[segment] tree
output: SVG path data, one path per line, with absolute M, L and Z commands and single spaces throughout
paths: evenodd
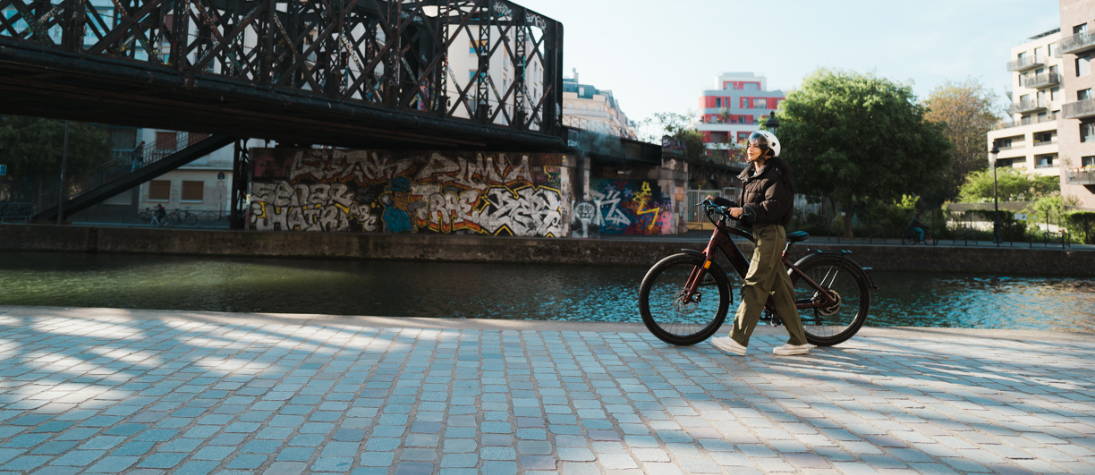
M 981 170 L 972 172 L 966 176 L 964 183 L 960 186 L 958 198 L 963 202 L 992 202 L 995 196 L 1001 201 L 1033 201 L 1060 191 L 1059 178 L 1054 176 L 1030 176 L 1010 167 L 997 169 L 995 184 L 992 170 Z
M 64 121 L 22 116 L 0 116 L 0 163 L 8 164 L 8 173 L 13 179 L 33 183 L 35 188 L 40 190 L 44 187 L 56 187 L 62 156 L 65 126 Z M 66 175 L 72 179 L 66 183 L 72 183 L 81 177 L 109 163 L 111 159 L 110 146 L 107 133 L 98 126 L 70 121 L 68 125 L 69 129 Z
M 653 117 L 649 117 L 640 121 L 640 128 L 646 131 L 642 138 L 649 142 L 661 143 L 661 137 L 667 135 L 676 140 L 684 146 L 686 160 L 691 161 L 703 160 L 705 149 L 702 134 L 693 126 L 693 122 L 689 115 L 669 112 L 654 113 Z
M 932 190 L 929 200 L 936 204 L 955 198 L 967 175 L 974 171 L 986 169 L 988 163 L 985 136 L 992 129 L 999 119 L 996 113 L 995 98 L 985 87 L 973 80 L 969 80 L 963 83 L 947 83 L 935 89 L 924 102 L 926 109 L 925 117 L 928 121 L 942 124 L 944 137 L 952 144 L 950 168 L 945 174 L 939 190 Z
M 820 70 L 806 78 L 800 89 L 790 93 L 780 106 L 779 116 L 781 123 L 779 134 L 785 151 L 783 155 L 794 170 L 796 188 L 799 193 L 828 198 L 837 208 L 856 210 L 873 201 L 892 202 L 907 194 L 920 195 L 938 185 L 950 157 L 950 146 L 943 135 L 942 126 L 925 120 L 923 106 L 918 103 L 910 87 L 869 75 Z M 844 223 L 845 235 L 851 235 L 851 222 L 847 218 Z

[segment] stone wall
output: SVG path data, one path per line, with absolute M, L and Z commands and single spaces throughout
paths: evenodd
M 618 240 L 521 238 L 498 239 L 486 236 L 421 234 L 251 232 L 132 228 L 92 228 L 88 227 L 0 224 L 0 251 L 50 251 L 245 256 L 310 257 L 476 262 L 510 262 L 538 264 L 649 265 L 661 257 L 683 248 L 701 249 L 704 242 L 664 239 Z M 852 249 L 852 259 L 875 270 L 961 272 L 1002 275 L 1026 275 L 1095 277 L 1095 250 L 860 245 L 842 244 L 838 246 L 810 246 L 825 249 Z M 807 246 L 797 244 L 795 255 L 801 255 Z

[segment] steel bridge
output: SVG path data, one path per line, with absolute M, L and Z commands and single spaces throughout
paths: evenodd
M 223 136 L 263 138 L 298 144 L 323 144 L 352 147 L 538 151 L 562 149 L 562 24 L 504 0 L 0 0 L 0 114 L 17 114 L 146 127 L 216 133 Z
M 150 165 L 111 177 L 81 193 L 36 211 L 35 220 L 63 218 L 229 144 L 237 144 L 232 213 L 237 220 L 246 190 L 246 152 L 241 150 L 243 138 L 265 138 L 285 144 L 321 144 L 345 147 L 517 151 L 563 151 L 566 147 L 562 116 L 562 24 L 506 0 L 0 0 L 0 113 L 208 133 L 213 135 Z

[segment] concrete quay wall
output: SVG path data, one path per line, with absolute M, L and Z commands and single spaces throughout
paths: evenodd
M 42 251 L 273 257 L 307 257 L 473 262 L 616 265 L 649 265 L 661 257 L 685 248 L 701 249 L 703 242 L 663 239 L 621 240 L 491 237 L 468 235 L 271 232 L 133 228 L 107 228 L 41 225 L 0 225 L 0 251 Z M 981 273 L 1002 275 L 1095 276 L 1095 252 L 1088 250 L 923 246 L 894 246 L 840 243 L 818 245 L 796 244 L 798 256 L 808 248 L 832 250 L 847 249 L 853 251 L 852 258 L 862 265 L 885 271 L 921 271 Z M 739 241 L 743 252 L 750 253 L 750 244 Z

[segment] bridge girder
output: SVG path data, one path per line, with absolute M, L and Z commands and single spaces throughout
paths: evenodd
M 127 0 L 0 0 L 0 95 L 0 112 L 163 128 L 211 132 L 305 143 L 321 143 L 344 146 L 540 150 L 562 148 L 561 109 L 562 26 L 556 22 L 504 0 L 433 1 L 321 0 L 306 2 L 279 0 Z M 474 71 L 453 71 L 453 56 L 466 44 L 472 44 Z

